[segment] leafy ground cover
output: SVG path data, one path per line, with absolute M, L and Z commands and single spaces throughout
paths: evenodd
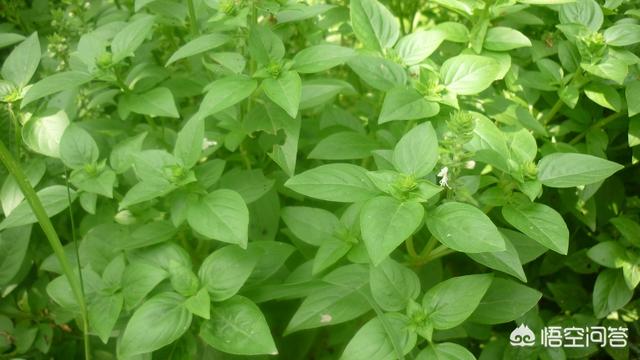
M 640 4 L 635 0 L 329 0 L 325 1 L 263 0 L 8 0 L 0 4 L 0 97 L 2 182 L 0 192 L 0 359 L 224 359 L 247 358 L 378 360 L 395 359 L 640 359 L 640 303 L 634 293 L 640 281 L 640 57 Z M 546 346 L 539 335 L 551 327 L 624 329 L 624 346 L 596 340 L 583 346 Z M 513 346 L 514 335 L 528 334 L 539 337 L 531 346 Z

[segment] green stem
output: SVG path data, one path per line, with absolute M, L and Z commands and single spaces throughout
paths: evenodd
M 4 144 L 0 141 L 0 160 L 14 178 L 24 195 L 48 240 L 54 252 L 57 259 L 60 263 L 63 271 L 69 282 L 73 293 L 79 305 L 83 324 L 83 331 L 85 335 L 85 342 L 84 346 L 86 359 L 90 359 L 90 351 L 88 339 L 88 315 L 80 278 L 75 275 L 67 258 L 62 244 L 41 202 L 32 186 L 14 158 Z
M 16 158 L 20 160 L 21 154 L 21 143 L 22 141 L 20 127 L 20 123 L 17 118 L 13 110 L 12 103 L 8 103 L 8 110 L 11 120 L 13 126 L 15 147 Z
M 422 258 L 426 258 L 431 252 L 437 244 L 438 243 L 437 239 L 433 236 L 431 236 L 431 237 L 418 257 Z
M 199 34 L 199 30 L 193 0 L 187 0 L 188 6 L 189 16 L 190 18 L 191 32 L 194 37 L 198 35 Z
M 558 111 L 562 108 L 563 104 L 562 100 L 560 99 L 559 98 L 548 113 L 543 116 L 542 123 L 543 125 L 547 125 L 555 116 Z
M 619 112 L 608 116 L 608 117 L 602 119 L 591 126 L 585 131 L 579 134 L 570 141 L 569 144 L 575 144 L 585 137 L 588 132 L 592 130 L 601 128 L 607 125 L 611 122 L 617 119 L 625 114 L 624 112 Z
M 419 256 L 416 251 L 413 239 L 413 236 L 410 236 L 405 242 L 407 250 L 408 253 L 411 258 L 416 258 Z

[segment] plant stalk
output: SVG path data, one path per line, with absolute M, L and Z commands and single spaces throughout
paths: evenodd
M 198 35 L 199 31 L 196 14 L 194 5 L 193 0 L 187 0 L 190 22 L 191 32 L 194 37 Z
M 619 112 L 610 115 L 602 119 L 591 126 L 585 131 L 579 134 L 570 141 L 569 144 L 575 144 L 585 137 L 587 132 L 588 132 L 595 129 L 601 128 L 607 125 L 620 117 L 626 113 L 622 112 Z
M 88 316 L 86 304 L 83 294 L 81 281 L 79 277 L 75 275 L 69 262 L 65 254 L 63 246 L 41 202 L 26 176 L 2 141 L 0 143 L 0 160 L 14 178 L 25 197 L 38 221 L 50 244 L 56 257 L 60 263 L 63 271 L 69 282 L 75 298 L 79 305 L 83 324 L 84 344 L 85 359 L 90 360 L 90 346 L 88 336 Z

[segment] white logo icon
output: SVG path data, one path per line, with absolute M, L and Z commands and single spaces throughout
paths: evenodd
M 535 336 L 532 330 L 530 330 L 528 326 L 522 324 L 511 332 L 510 337 L 510 342 L 512 346 L 522 346 L 520 347 L 529 346 L 534 346 L 535 342 Z

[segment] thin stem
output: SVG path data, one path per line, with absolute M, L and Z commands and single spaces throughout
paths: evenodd
M 189 16 L 190 18 L 191 32 L 194 37 L 198 35 L 199 34 L 199 30 L 193 0 L 187 0 L 188 6 Z
M 8 110 L 11 120 L 13 126 L 15 149 L 16 158 L 20 160 L 21 154 L 21 139 L 20 124 L 13 110 L 12 103 L 8 103 Z
M 625 114 L 624 112 L 619 112 L 610 115 L 602 119 L 591 126 L 585 131 L 579 134 L 570 141 L 569 144 L 575 144 L 585 137 L 588 132 L 595 129 L 601 128 L 607 125 L 611 122 L 617 119 Z
M 0 160 L 14 178 L 25 197 L 38 221 L 50 244 L 58 261 L 60 262 L 62 269 L 70 284 L 74 296 L 79 304 L 83 325 L 88 324 L 88 319 L 86 303 L 83 295 L 81 282 L 80 278 L 75 275 L 67 258 L 62 244 L 38 196 L 20 167 L 4 144 L 0 141 Z M 85 334 L 85 358 L 90 359 L 90 350 L 88 341 L 86 341 L 88 336 L 88 328 L 86 327 L 82 330 Z
M 431 252 L 437 244 L 438 242 L 437 240 L 433 235 L 429 240 L 420 254 L 420 258 L 426 258 Z
M 554 118 L 558 111 L 562 108 L 563 104 L 562 100 L 558 99 L 549 112 L 543 116 L 542 121 L 542 125 L 546 125 Z
M 419 256 L 416 251 L 413 239 L 413 236 L 410 236 L 405 242 L 407 250 L 408 253 L 411 258 L 416 258 Z

